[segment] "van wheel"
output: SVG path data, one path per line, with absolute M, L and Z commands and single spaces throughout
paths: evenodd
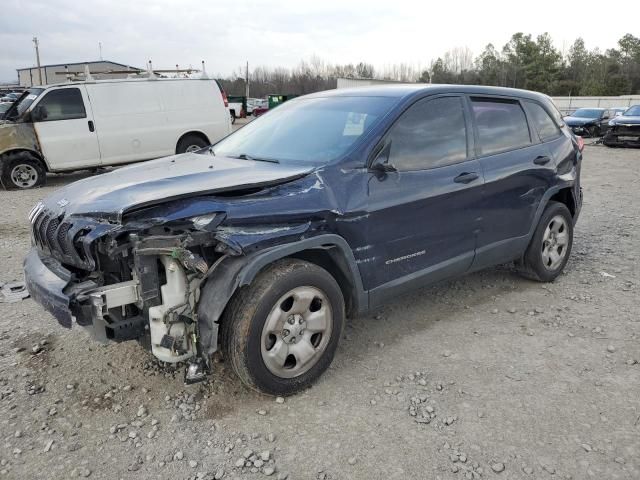
M 199 150 L 209 145 L 203 138 L 197 135 L 189 134 L 180 139 L 177 145 L 176 149 L 176 153 L 180 154 L 188 152 L 194 152 Z
M 236 117 L 234 112 L 232 111 L 230 111 L 230 116 L 231 124 L 235 124 L 236 120 Z
M 298 392 L 312 384 L 331 364 L 343 329 L 345 314 L 345 307 L 342 293 L 335 279 L 325 270 L 311 263 L 294 259 L 286 259 L 274 263 L 258 274 L 251 285 L 238 291 L 226 307 L 221 326 L 221 342 L 224 355 L 242 381 L 252 389 L 272 395 L 288 395 Z
M 571 252 L 573 240 L 573 222 L 570 212 L 564 204 L 557 202 L 550 202 L 545 209 L 541 217 L 535 232 L 522 260 L 519 262 L 520 272 L 525 277 L 542 282 L 551 282 L 560 275 L 568 260 Z
M 2 184 L 7 190 L 26 189 L 43 186 L 46 181 L 46 170 L 42 162 L 36 157 L 30 153 L 26 152 L 18 152 L 20 153 L 6 154 L 0 158 L 0 164 L 1 174 L 0 179 Z

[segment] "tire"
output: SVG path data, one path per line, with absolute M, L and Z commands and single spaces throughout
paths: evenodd
M 198 135 L 193 134 L 189 134 L 181 138 L 177 145 L 176 149 L 176 153 L 180 154 L 199 150 L 209 145 L 205 139 Z
M 588 132 L 590 137 L 593 138 L 598 137 L 599 135 L 599 130 L 597 126 L 592 126 L 587 129 Z
M 551 201 L 546 207 L 540 219 L 528 248 L 518 266 L 522 275 L 530 279 L 542 282 L 551 282 L 557 278 L 563 270 L 570 256 L 573 240 L 573 220 L 567 207 L 562 203 Z
M 46 169 L 42 161 L 32 154 L 28 152 L 17 152 L 3 155 L 0 159 L 0 180 L 5 189 L 10 190 L 27 189 L 43 186 L 46 182 Z
M 236 119 L 236 117 L 234 112 L 232 111 L 230 111 L 230 118 L 232 126 L 234 123 L 235 125 Z
M 270 265 L 257 275 L 252 284 L 237 292 L 227 306 L 222 318 L 221 339 L 223 355 L 244 384 L 255 390 L 272 395 L 291 395 L 308 387 L 328 368 L 332 361 L 343 330 L 345 315 L 345 307 L 342 292 L 335 279 L 325 270 L 314 264 L 296 259 L 284 259 Z M 324 330 L 319 334 L 320 323 L 326 324 Z M 277 334 L 270 333 L 277 324 Z

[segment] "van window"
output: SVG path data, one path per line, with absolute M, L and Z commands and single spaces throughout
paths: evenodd
M 489 155 L 503 151 L 517 149 L 531 144 L 531 140 L 527 121 L 523 110 L 518 101 L 506 99 L 486 98 L 479 98 L 475 97 L 471 99 L 474 118 L 477 127 L 480 152 L 483 155 Z
M 412 105 L 399 119 L 393 126 L 389 137 L 391 141 L 389 163 L 395 166 L 398 170 L 405 171 L 428 169 L 452 164 L 467 160 L 467 141 L 462 99 L 458 97 L 441 97 L 434 99 L 423 99 Z
M 524 104 L 530 119 L 533 125 L 538 132 L 541 140 L 544 142 L 557 138 L 560 134 L 560 130 L 553 120 L 542 106 L 533 102 L 525 101 Z
M 39 121 L 51 121 L 75 119 L 86 118 L 86 113 L 81 93 L 78 88 L 66 88 L 49 91 L 36 106 L 43 109 L 44 117 Z

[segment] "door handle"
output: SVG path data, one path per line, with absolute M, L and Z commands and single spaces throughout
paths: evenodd
M 550 162 L 550 158 L 546 156 L 539 156 L 535 158 L 533 162 L 538 165 L 545 165 Z
M 88 127 L 90 132 L 94 132 L 95 130 L 94 122 L 90 120 L 88 122 Z
M 454 178 L 454 182 L 458 183 L 462 183 L 466 184 L 471 182 L 479 178 L 478 174 L 474 172 L 464 172 Z

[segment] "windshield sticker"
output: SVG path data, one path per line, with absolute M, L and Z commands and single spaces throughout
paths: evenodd
M 28 96 L 27 94 L 26 100 L 34 100 L 38 97 L 37 96 L 36 94 L 29 94 Z
M 363 114 L 355 112 L 350 112 L 347 117 L 346 123 L 343 132 L 343 136 L 359 136 L 363 134 L 364 130 L 365 122 L 367 114 Z

